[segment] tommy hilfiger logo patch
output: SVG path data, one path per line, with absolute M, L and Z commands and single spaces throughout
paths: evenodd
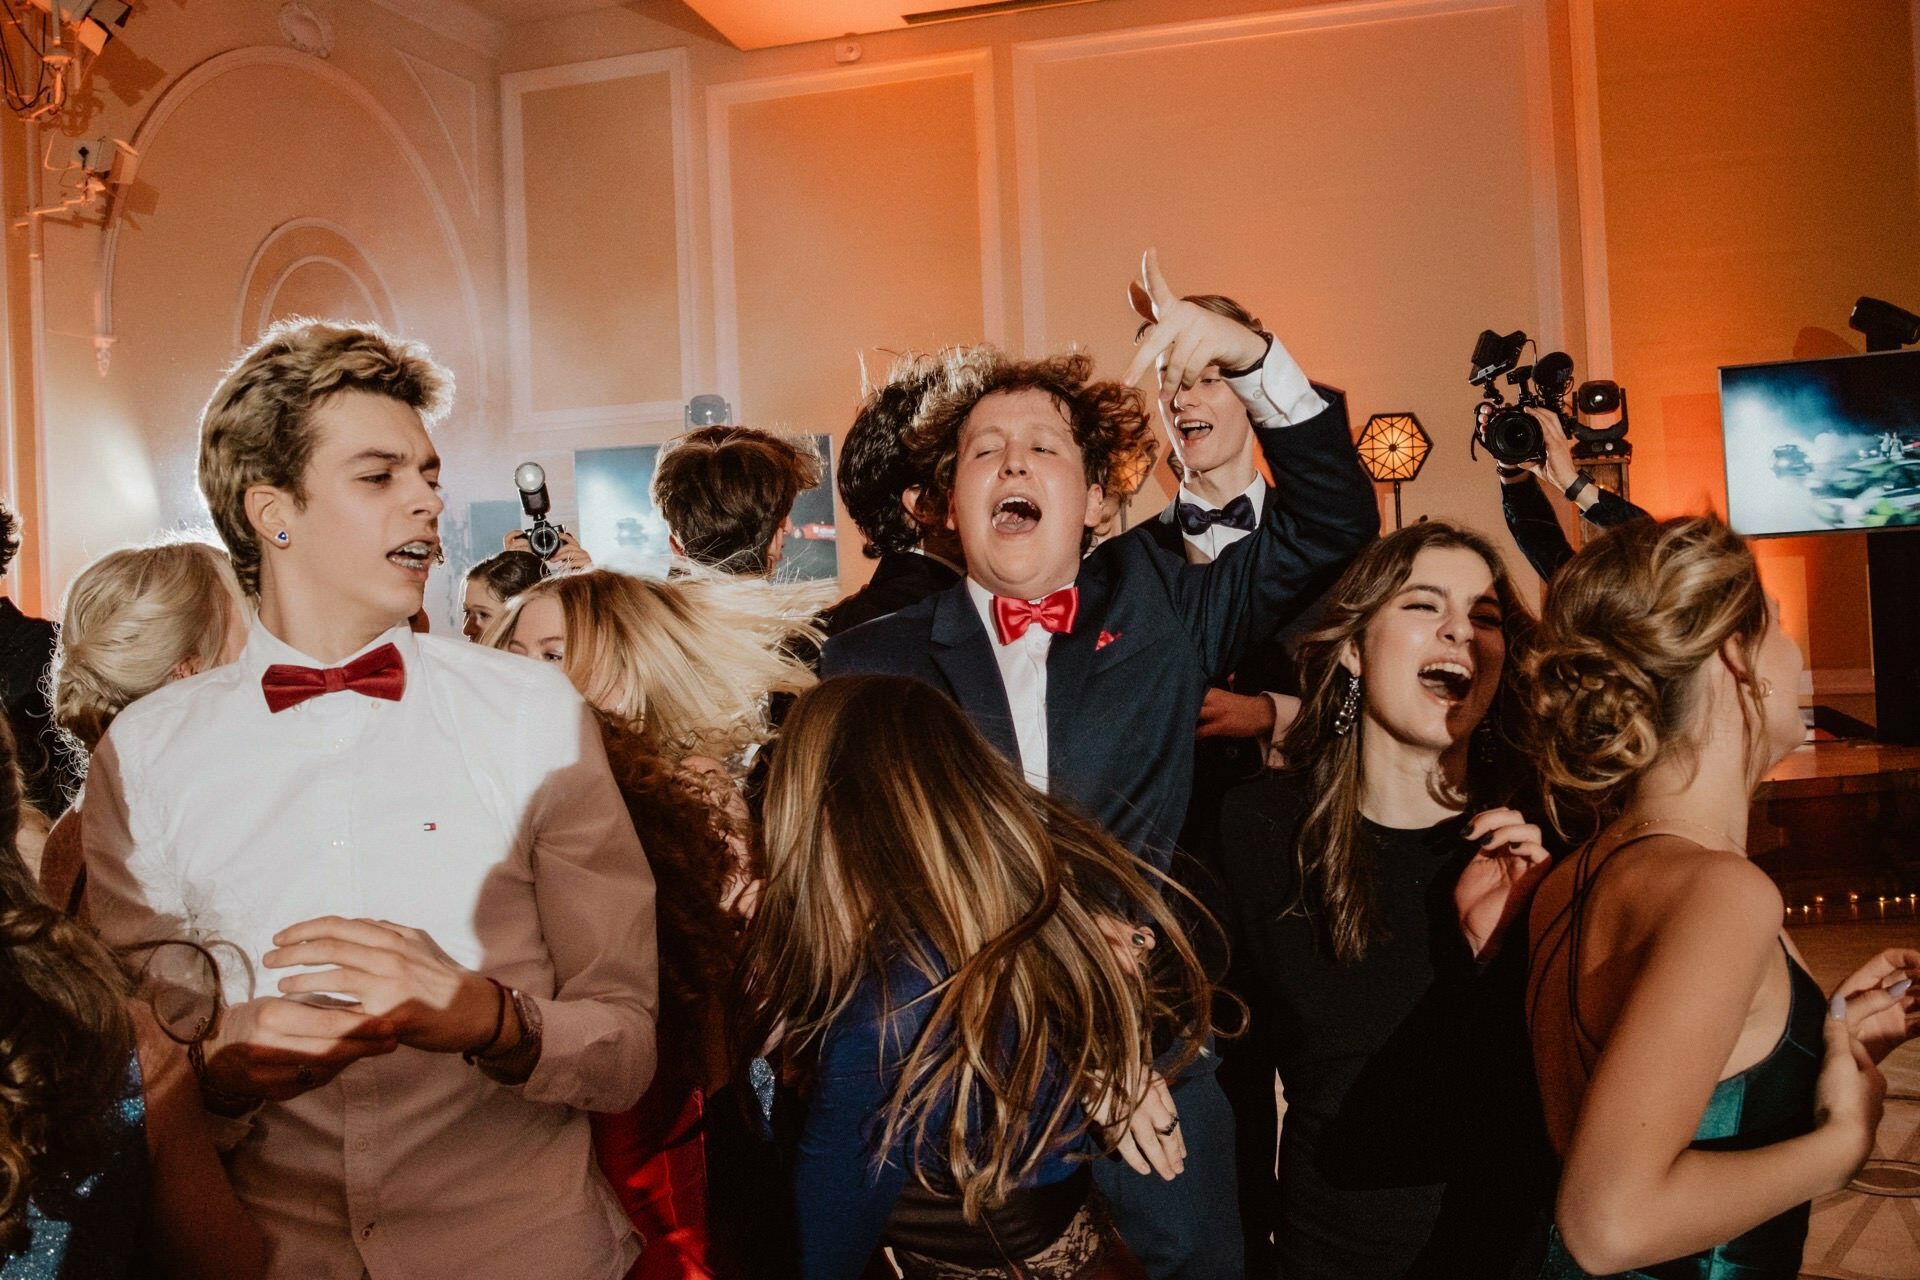
M 1109 645 L 1123 638 L 1123 633 L 1115 633 L 1103 630 L 1099 634 L 1096 643 L 1096 651 L 1103 649 Z

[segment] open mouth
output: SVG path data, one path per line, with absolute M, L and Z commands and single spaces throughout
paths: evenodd
M 1189 444 L 1208 436 L 1213 428 L 1212 423 L 1197 419 L 1181 418 L 1176 421 L 1175 426 L 1183 442 Z
M 1427 664 L 1420 669 L 1418 676 L 1421 685 L 1435 696 L 1446 702 L 1453 703 L 1464 701 L 1473 684 L 1473 674 L 1464 664 L 1451 661 L 1441 661 Z
M 1041 519 L 1041 510 L 1035 502 L 1023 496 L 1011 495 L 997 502 L 993 511 L 992 527 L 995 532 L 1005 534 L 1023 534 L 1036 528 Z
M 387 558 L 390 562 L 410 571 L 424 572 L 440 559 L 440 548 L 437 541 L 425 540 L 413 540 L 388 553 Z

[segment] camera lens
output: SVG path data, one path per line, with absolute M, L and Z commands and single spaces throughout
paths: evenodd
M 560 534 L 553 525 L 542 521 L 536 523 L 527 533 L 528 546 L 534 555 L 543 561 L 550 559 L 559 551 L 561 544 Z
M 1545 457 L 1544 440 L 1539 423 L 1530 413 L 1520 408 L 1508 408 L 1494 413 L 1485 423 L 1480 432 L 1481 441 L 1499 462 L 1510 466 Z

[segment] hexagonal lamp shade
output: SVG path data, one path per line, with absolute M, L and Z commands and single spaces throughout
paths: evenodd
M 1394 488 L 1396 529 L 1401 527 L 1401 484 L 1416 478 L 1433 447 L 1430 438 L 1412 412 L 1371 415 L 1355 443 L 1363 469 L 1377 482 L 1391 482 Z

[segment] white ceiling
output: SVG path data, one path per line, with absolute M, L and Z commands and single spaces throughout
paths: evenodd
M 619 0 L 464 0 L 464 4 L 503 26 L 511 26 L 525 23 L 572 16 L 596 10 L 618 7 Z

